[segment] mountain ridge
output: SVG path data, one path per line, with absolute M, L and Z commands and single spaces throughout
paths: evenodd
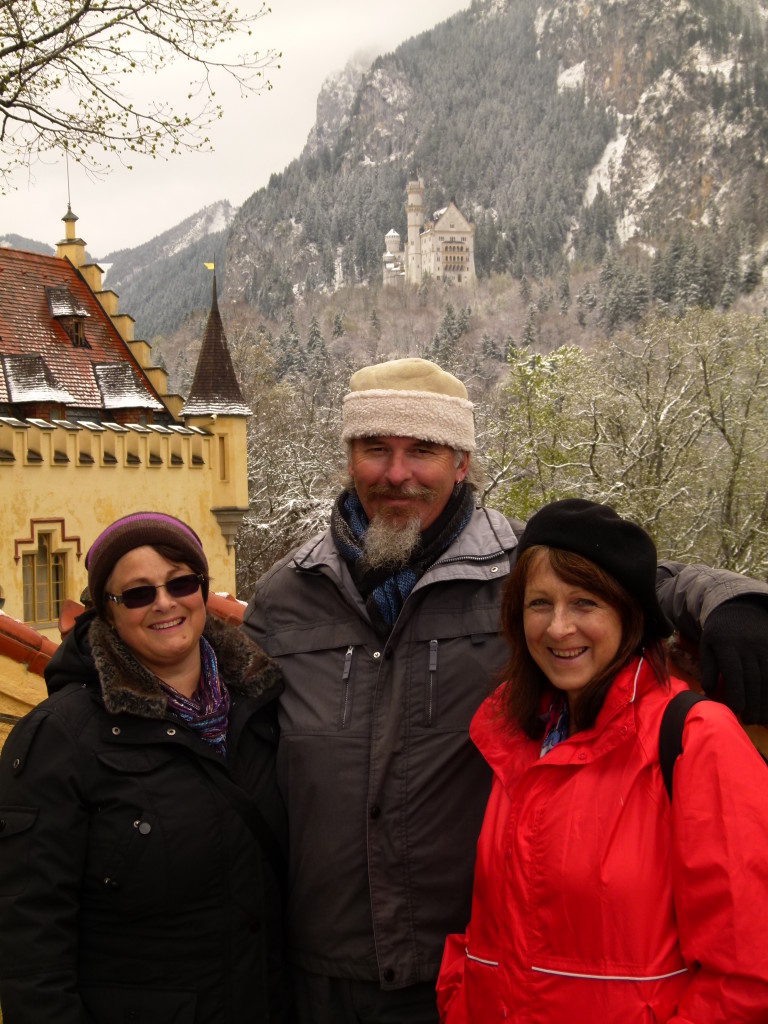
M 405 235 L 405 183 L 417 172 L 425 179 L 427 208 L 436 209 L 452 199 L 476 224 L 475 261 L 480 278 L 497 273 L 538 280 L 567 276 L 622 252 L 630 262 L 657 259 L 682 237 L 700 246 L 698 259 L 714 261 L 720 269 L 709 290 L 718 301 L 729 260 L 764 270 L 768 229 L 768 76 L 764 70 L 768 0 L 597 0 L 587 6 L 578 0 L 474 0 L 471 7 L 369 62 L 358 57 L 327 78 L 317 98 L 317 118 L 301 153 L 235 210 L 228 203 L 214 204 L 143 246 L 110 255 L 109 281 L 147 338 L 170 331 L 208 301 L 208 279 L 199 265 L 216 250 L 222 300 L 253 307 L 260 316 L 278 320 L 297 297 L 330 292 L 344 285 L 379 286 L 385 233 L 392 228 Z M 192 221 L 209 227 L 181 246 Z M 215 208 L 226 209 L 219 228 L 214 215 L 202 216 Z

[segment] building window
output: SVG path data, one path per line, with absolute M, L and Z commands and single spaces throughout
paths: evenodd
M 76 317 L 69 319 L 62 319 L 60 322 L 69 336 L 73 346 L 77 348 L 91 348 L 90 344 L 85 336 L 83 320 Z
M 58 619 L 64 599 L 66 558 L 65 554 L 53 552 L 52 533 L 39 533 L 36 552 L 22 554 L 23 608 L 25 622 L 51 622 Z

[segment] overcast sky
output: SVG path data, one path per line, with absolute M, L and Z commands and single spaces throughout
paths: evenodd
M 281 69 L 272 73 L 273 90 L 245 99 L 220 88 L 218 96 L 224 102 L 224 117 L 211 131 L 214 153 L 174 157 L 166 160 L 137 159 L 133 172 L 117 167 L 102 181 L 91 181 L 81 168 L 69 161 L 69 186 L 72 208 L 78 217 L 77 231 L 93 257 L 144 243 L 215 200 L 227 199 L 236 207 L 300 154 L 315 117 L 317 96 L 324 79 L 359 52 L 378 54 L 390 52 L 402 41 L 471 6 L 469 0 L 271 0 L 272 12 L 256 23 L 256 46 L 261 50 L 272 48 L 282 51 Z M 0 197 L 0 234 L 14 233 L 53 245 L 63 236 L 62 216 L 66 213 L 68 197 L 66 168 L 63 156 L 15 175 L 16 190 Z M 258 9 L 257 0 L 239 0 L 241 10 Z

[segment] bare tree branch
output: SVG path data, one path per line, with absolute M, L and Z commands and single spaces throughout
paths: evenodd
M 31 165 L 41 154 L 62 147 L 91 170 L 105 170 L 114 158 L 123 160 L 126 154 L 156 155 L 211 148 L 206 131 L 224 113 L 216 98 L 214 78 L 221 75 L 237 83 L 242 95 L 272 88 L 267 73 L 278 68 L 279 52 L 250 50 L 254 24 L 270 10 L 264 2 L 256 13 L 243 15 L 226 0 L 1 0 L 0 5 L 0 180 L 8 184 L 13 169 Z M 140 103 L 127 92 L 129 76 L 155 75 L 175 62 L 189 66 L 191 78 L 181 105 L 160 96 Z M 233 58 L 228 51 L 240 41 L 247 51 Z

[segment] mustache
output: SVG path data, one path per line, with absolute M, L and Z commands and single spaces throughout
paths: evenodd
M 434 501 L 437 496 L 434 490 L 423 485 L 412 484 L 396 487 L 386 484 L 375 484 L 368 488 L 369 495 L 378 498 L 395 500 L 400 499 L 405 499 L 427 501 Z

